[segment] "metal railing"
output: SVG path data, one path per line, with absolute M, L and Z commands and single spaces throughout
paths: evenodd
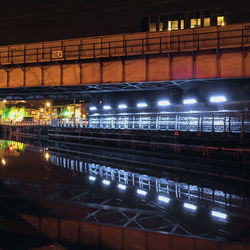
M 50 156 L 50 161 L 57 166 L 74 171 L 92 176 L 98 177 L 112 181 L 116 181 L 123 184 L 146 190 L 152 190 L 153 192 L 160 193 L 173 196 L 178 199 L 202 199 L 213 202 L 225 204 L 229 204 L 234 206 L 238 206 L 242 198 L 237 195 L 225 193 L 221 190 L 218 190 L 207 187 L 200 187 L 196 185 L 189 184 L 182 182 L 177 182 L 172 180 L 168 178 L 159 178 L 154 176 L 150 176 L 146 174 L 142 174 L 138 173 L 115 168 L 73 158 L 73 157 L 70 158 L 61 154 L 52 153 Z
M 213 112 L 180 112 L 176 113 L 172 112 L 152 113 L 110 114 L 89 115 L 88 121 L 81 119 L 60 119 L 52 120 L 51 125 L 53 127 L 59 127 L 84 128 L 82 127 L 97 129 L 120 129 L 143 130 L 155 130 L 178 131 L 203 132 L 217 132 L 221 133 L 225 132 L 234 133 L 250 133 L 250 111 L 232 111 L 228 112 L 217 111 Z
M 87 42 L 88 38 L 84 39 L 59 41 L 60 45 L 55 47 L 55 42 L 51 42 L 32 44 L 18 45 L 8 46 L 0 48 L 0 64 L 16 64 L 29 63 L 48 62 L 62 60 L 70 60 L 94 58 L 105 57 L 123 56 L 132 55 L 145 54 L 164 53 L 180 51 L 192 51 L 216 48 L 216 49 L 228 47 L 242 47 L 250 45 L 250 28 L 246 25 L 239 25 L 238 28 L 224 27 L 223 29 L 215 27 L 213 27 L 213 31 L 208 31 L 205 29 L 194 29 L 179 31 L 151 33 L 135 33 L 136 37 L 135 39 L 129 38 L 133 35 L 122 35 L 92 38 L 93 42 Z
M 42 121 L 10 121 L 0 120 L 0 125 L 13 126 L 49 126 L 51 125 L 51 121 L 50 120 Z
M 206 112 L 166 113 L 156 113 L 134 114 L 124 115 L 120 114 L 116 115 L 112 115 L 90 116 L 89 121 L 89 127 L 93 128 L 120 129 L 133 129 L 156 130 L 181 131 L 200 132 L 230 132 L 235 133 L 246 132 L 250 133 L 250 112 Z

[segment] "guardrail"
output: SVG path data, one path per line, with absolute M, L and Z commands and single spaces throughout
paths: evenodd
M 11 126 L 49 126 L 51 125 L 51 121 L 50 120 L 42 121 L 11 121 L 13 122 L 9 121 L 0 120 L 0 125 Z
M 208 31 L 204 28 L 198 29 L 192 29 L 168 32 L 146 33 L 140 33 L 101 37 L 90 38 L 74 40 L 67 40 L 55 42 L 49 42 L 33 44 L 18 45 L 8 46 L 0 48 L 0 64 L 4 65 L 9 64 L 18 64 L 29 63 L 48 62 L 62 60 L 70 60 L 122 56 L 148 54 L 163 53 L 183 51 L 195 51 L 215 48 L 218 49 L 226 47 L 239 47 L 250 46 L 250 28 L 246 25 L 237 25 L 242 28 L 233 29 L 227 26 L 222 28 L 212 27 L 212 31 Z M 132 35 L 136 37 L 135 39 L 131 39 Z M 92 40 L 94 42 L 89 42 L 88 40 Z M 55 43 L 60 44 L 55 46 Z
M 53 127 L 63 127 L 82 128 L 84 127 L 96 129 L 120 129 L 143 130 L 155 130 L 178 131 L 203 132 L 216 132 L 223 133 L 227 132 L 232 133 L 250 133 L 250 111 L 234 111 L 226 112 L 216 111 L 214 112 L 182 112 L 176 113 L 172 112 L 158 113 L 147 113 L 115 114 L 106 114 L 90 115 L 88 122 L 81 119 L 62 119 L 52 120 L 51 125 Z

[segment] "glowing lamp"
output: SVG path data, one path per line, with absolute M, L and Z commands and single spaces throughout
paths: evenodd
M 210 102 L 213 103 L 217 103 L 226 102 L 227 100 L 228 99 L 224 96 L 214 96 L 210 98 Z
M 192 98 L 188 98 L 190 99 L 185 99 L 183 100 L 183 104 L 193 104 L 197 103 L 196 99 Z
M 142 103 L 138 103 L 137 106 L 137 108 L 143 108 L 148 106 L 147 103 L 143 102 Z
M 170 104 L 169 100 L 161 100 L 159 101 L 158 102 L 158 106 L 166 106 L 170 105 Z
M 111 108 L 111 106 L 109 105 L 104 105 L 103 108 L 105 110 L 110 110 Z

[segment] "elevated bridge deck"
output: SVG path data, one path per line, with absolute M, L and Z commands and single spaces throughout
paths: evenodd
M 168 82 L 181 80 L 231 78 L 250 78 L 250 58 L 249 54 L 250 38 L 250 23 L 235 25 L 230 25 L 222 27 L 213 27 L 150 33 L 139 33 L 108 36 L 90 37 L 78 39 L 4 46 L 0 47 L 0 87 L 5 88 L 71 85 L 84 85 L 116 83 L 115 84 L 141 82 Z

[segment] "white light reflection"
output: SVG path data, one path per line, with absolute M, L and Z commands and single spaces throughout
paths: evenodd
M 194 205 L 189 203 L 184 203 L 184 207 L 195 211 L 197 208 L 198 207 Z
M 139 194 L 145 196 L 147 193 L 145 190 L 137 189 L 137 194 Z
M 158 198 L 158 200 L 163 201 L 163 202 L 168 203 L 170 199 L 167 197 L 159 195 Z
M 217 218 L 226 219 L 227 218 L 227 214 L 217 211 L 214 211 L 214 209 L 211 213 L 211 215 L 217 217 Z
M 88 109 L 91 111 L 96 111 L 98 109 L 94 106 L 92 106 Z
M 127 186 L 126 188 L 126 185 L 120 184 L 118 184 L 118 188 L 123 189 L 121 190 L 126 190 Z
M 89 180 L 91 181 L 95 181 L 96 179 L 96 177 L 94 176 L 89 176 Z
M 108 180 L 103 180 L 103 184 L 108 185 L 110 185 L 110 181 Z

